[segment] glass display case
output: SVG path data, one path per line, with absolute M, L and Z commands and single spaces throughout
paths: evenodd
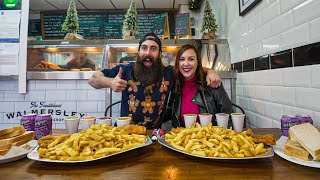
M 103 40 L 63 41 L 56 40 L 44 41 L 28 41 L 27 58 L 27 79 L 89 79 L 92 75 L 94 71 L 98 71 L 104 68 L 111 68 L 119 64 L 123 64 L 135 61 L 138 54 L 138 46 L 139 40 L 107 39 Z M 213 42 L 206 40 L 178 39 L 163 39 L 162 42 L 162 60 L 164 65 L 174 65 L 176 54 L 180 47 L 185 44 L 193 44 L 197 46 L 201 53 L 201 57 L 204 67 L 212 69 L 214 68 L 219 71 L 229 71 L 231 65 L 228 45 L 226 40 L 217 40 Z
M 202 65 L 210 69 L 214 69 L 217 71 L 231 71 L 231 63 L 229 51 L 229 47 L 227 41 L 224 39 L 215 40 L 213 43 L 207 40 L 181 39 L 165 39 L 161 40 L 162 44 L 162 60 L 164 65 L 174 65 L 176 54 L 180 47 L 186 44 L 191 44 L 195 45 L 201 53 Z M 138 52 L 138 40 L 109 40 L 106 47 L 107 55 L 107 61 L 104 67 L 111 68 L 116 65 L 120 63 L 127 63 L 135 60 L 137 56 Z
M 27 58 L 27 79 L 88 79 L 92 74 L 95 71 L 101 70 L 103 66 L 102 65 L 106 56 L 105 55 L 105 50 L 107 42 L 106 40 L 96 40 L 74 41 L 54 41 L 28 41 Z

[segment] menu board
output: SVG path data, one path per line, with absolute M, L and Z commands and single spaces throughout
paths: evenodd
M 126 14 L 119 13 L 99 14 L 93 13 L 89 14 L 88 13 L 84 14 L 78 14 L 79 24 L 79 29 L 78 34 L 82 35 L 85 37 L 122 37 L 122 32 L 123 21 Z M 140 37 L 149 32 L 153 32 L 158 35 L 162 35 L 165 34 L 165 25 L 167 22 L 167 12 L 161 13 L 142 13 L 137 15 L 138 27 L 139 32 L 136 36 Z M 46 14 L 44 13 L 42 18 L 43 20 L 43 34 L 44 38 L 55 37 L 64 37 L 66 33 L 61 30 L 61 27 L 65 19 L 66 15 L 60 14 Z
M 64 37 L 66 33 L 62 32 L 62 25 L 65 19 L 66 15 L 58 14 L 51 14 L 49 15 L 45 15 L 44 14 L 42 24 L 43 22 L 43 28 L 42 33 L 44 37 Z
M 124 14 L 108 14 L 105 23 L 105 36 L 114 37 L 121 37 L 122 35 L 122 28 L 123 24 Z
M 138 36 L 142 36 L 145 34 L 149 32 L 153 32 L 157 35 L 163 35 L 165 31 L 165 22 L 167 15 L 166 13 L 156 14 L 152 14 L 148 13 L 150 14 L 138 14 L 137 20 L 138 22 L 138 29 L 139 31 Z
M 28 36 L 41 36 L 41 24 L 40 19 L 31 19 L 29 20 L 28 31 Z
M 189 13 L 183 13 L 181 14 L 176 14 L 175 32 L 175 36 L 179 36 L 190 35 L 190 30 L 189 17 Z
M 86 37 L 98 37 L 105 36 L 104 30 L 105 28 L 105 22 L 107 15 L 103 14 L 80 14 L 78 15 L 79 25 L 79 29 L 78 34 L 79 34 Z

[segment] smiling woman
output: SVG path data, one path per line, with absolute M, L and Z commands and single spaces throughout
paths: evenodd
M 170 96 L 168 102 L 173 105 L 167 105 L 173 108 L 166 109 L 171 112 L 172 117 L 168 117 L 168 119 L 172 119 L 172 127 L 188 127 L 188 114 L 208 114 L 225 113 L 229 114 L 233 112 L 232 105 L 227 93 L 223 86 L 215 88 L 211 88 L 209 85 L 208 87 L 205 80 L 206 74 L 202 66 L 200 54 L 196 47 L 190 44 L 186 44 L 181 47 L 177 53 L 174 69 L 175 79 L 175 89 Z M 212 122 L 213 125 L 218 125 L 213 115 L 208 122 Z M 199 123 L 202 123 L 197 115 L 193 120 Z M 201 125 L 205 124 L 204 120 Z

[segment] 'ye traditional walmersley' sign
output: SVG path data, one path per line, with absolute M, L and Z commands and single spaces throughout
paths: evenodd
M 57 122 L 65 120 L 64 119 L 64 117 L 69 116 L 77 116 L 82 117 L 86 114 L 82 113 L 74 112 L 67 112 L 67 111 L 63 109 L 63 104 L 59 104 L 49 103 L 41 101 L 42 102 L 31 102 L 29 107 L 28 108 L 28 109 L 21 111 L 13 112 L 5 114 L 6 118 L 9 119 L 14 119 L 19 118 L 24 115 L 29 114 L 51 114 L 53 118 L 53 121 Z

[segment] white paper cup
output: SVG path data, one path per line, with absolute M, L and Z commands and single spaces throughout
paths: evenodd
M 98 118 L 97 120 L 97 124 L 105 124 L 109 126 L 112 126 L 112 119 L 109 117 L 101 117 L 103 118 Z
M 219 126 L 221 126 L 224 128 L 222 129 L 227 129 L 228 125 L 229 118 L 229 114 L 223 113 L 218 113 L 216 114 L 215 114 L 217 122 L 218 127 Z
M 199 117 L 201 126 L 206 126 L 210 123 L 211 123 L 212 118 L 212 114 L 206 113 L 202 113 L 204 114 L 199 114 Z
M 76 116 L 70 116 L 72 117 L 68 117 L 64 118 L 65 122 L 66 129 L 68 134 L 70 134 L 77 133 L 78 131 L 79 124 L 80 120 L 80 118 Z
M 194 123 L 193 126 L 194 126 L 196 121 L 197 115 L 195 114 L 184 114 L 185 127 L 187 128 L 191 126 L 192 124 L 193 123 Z
M 117 120 L 117 127 L 121 127 L 126 125 L 130 125 L 131 117 L 119 117 L 115 120 Z
M 241 132 L 243 131 L 243 127 L 244 123 L 245 114 L 239 113 L 232 113 L 231 115 L 232 119 L 233 129 L 234 130 L 237 132 Z
M 89 116 L 81 118 L 82 128 L 84 130 L 85 130 L 91 127 L 91 125 L 95 124 L 96 118 L 97 117 L 92 116 Z

